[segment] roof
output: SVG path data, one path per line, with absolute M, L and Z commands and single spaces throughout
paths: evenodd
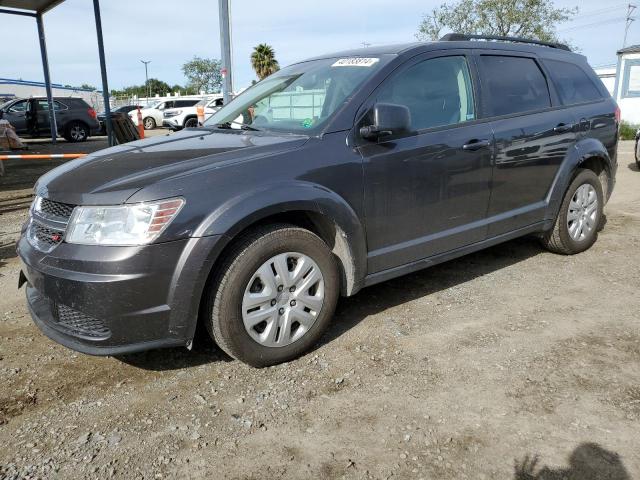
M 617 52 L 618 56 L 619 55 L 626 53 L 640 53 L 640 45 L 633 45 L 619 50 Z
M 0 7 L 10 8 L 24 11 L 28 11 L 36 13 L 44 13 L 49 10 L 62 3 L 65 0 L 0 0 Z
M 46 86 L 45 82 L 23 80 L 3 78 L 0 78 L 0 85 L 13 85 L 32 86 L 45 88 Z M 78 87 L 71 86 L 67 86 L 60 84 L 55 83 L 51 83 L 52 88 L 59 89 L 69 90 L 74 91 L 94 92 L 102 93 L 97 90 Z
M 410 52 L 417 54 L 423 52 L 447 49 L 481 49 L 504 50 L 544 53 L 551 55 L 573 55 L 582 56 L 571 51 L 534 44 L 522 43 L 517 43 L 505 41 L 480 41 L 476 40 L 468 41 L 457 41 L 450 41 L 418 42 L 376 46 L 355 49 L 326 54 L 306 60 L 314 60 L 341 57 L 366 57 L 384 55 L 401 55 L 405 53 Z

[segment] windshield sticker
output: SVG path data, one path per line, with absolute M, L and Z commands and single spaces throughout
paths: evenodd
M 343 58 L 336 61 L 331 67 L 370 67 L 376 64 L 379 60 L 379 58 L 352 57 L 350 58 Z
M 313 125 L 313 119 L 309 118 L 305 118 L 301 123 L 301 126 L 304 128 L 311 128 Z

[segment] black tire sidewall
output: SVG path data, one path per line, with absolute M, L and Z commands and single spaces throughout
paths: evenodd
M 569 205 L 577 189 L 581 186 L 588 183 L 593 186 L 597 194 L 598 202 L 596 225 L 597 227 L 602 220 L 603 214 L 604 197 L 601 183 L 597 175 L 592 170 L 582 170 L 576 176 L 570 185 L 564 198 L 561 207 L 558 217 L 559 227 L 559 233 L 563 244 L 571 249 L 571 253 L 579 253 L 588 249 L 594 244 L 597 239 L 598 233 L 598 227 L 594 228 L 591 232 L 588 237 L 581 241 L 575 241 L 568 232 L 567 218 Z
M 145 117 L 143 120 L 143 126 L 145 130 L 151 130 L 155 128 L 156 127 L 156 123 L 154 119 L 151 117 Z M 146 124 L 149 119 L 151 122 L 151 126 L 149 127 L 148 128 Z
M 197 119 L 191 118 L 190 118 L 185 121 L 185 128 L 196 128 L 198 125 Z M 190 122 L 192 122 L 195 121 L 195 123 L 194 125 L 190 125 Z
M 218 302 L 217 308 L 213 309 L 210 316 L 214 339 L 232 356 L 253 366 L 262 367 L 277 364 L 296 358 L 311 348 L 318 340 L 332 319 L 339 294 L 339 272 L 333 255 L 324 242 L 312 233 L 303 229 L 294 227 L 272 231 L 254 241 L 233 261 L 224 274 L 224 281 L 213 288 L 213 301 Z M 241 306 L 244 292 L 250 279 L 260 266 L 274 256 L 285 252 L 298 252 L 306 255 L 313 259 L 321 270 L 325 284 L 325 298 L 321 312 L 311 329 L 298 341 L 283 347 L 265 347 L 254 341 L 245 329 L 242 318 Z M 218 336 L 222 337 L 222 342 L 218 341 Z
M 89 135 L 88 131 L 88 127 L 84 124 L 80 122 L 71 122 L 65 129 L 65 134 L 64 138 L 71 143 L 77 143 L 86 141 Z M 82 139 L 74 139 L 71 134 L 71 130 L 76 126 L 80 127 L 84 130 L 85 134 Z

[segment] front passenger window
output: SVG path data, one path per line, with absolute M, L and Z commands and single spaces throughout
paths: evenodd
M 411 115 L 412 129 L 417 131 L 436 127 L 461 123 L 475 119 L 475 113 L 472 84 L 467 62 L 465 56 L 451 56 L 426 60 L 410 67 L 398 74 L 387 83 L 377 97 L 378 102 L 403 105 L 409 108 Z

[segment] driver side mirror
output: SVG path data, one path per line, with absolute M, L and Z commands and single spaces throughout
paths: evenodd
M 366 139 L 378 139 L 384 136 L 396 136 L 409 133 L 411 129 L 411 115 L 407 106 L 387 103 L 376 103 L 373 107 L 372 111 L 373 115 L 373 124 L 366 126 L 360 127 L 360 135 Z

